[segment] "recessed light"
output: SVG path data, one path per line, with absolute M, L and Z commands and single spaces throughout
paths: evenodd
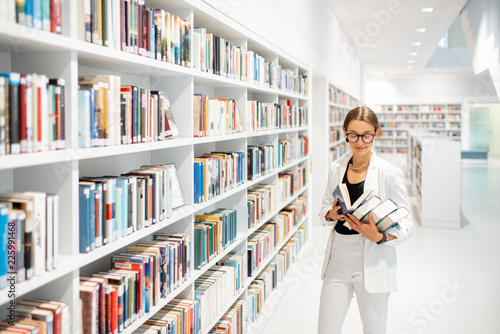
M 411 64 L 415 63 L 415 60 L 407 60 L 408 65 L 409 64 Z
M 416 56 L 417 54 L 417 52 L 412 52 L 408 54 L 411 56 Z
M 422 8 L 422 12 L 433 12 L 434 8 L 430 7 L 426 7 L 428 8 Z
M 426 31 L 426 29 L 424 28 L 420 28 L 415 31 L 422 33 Z
M 406 69 L 412 69 L 412 66 L 406 66 Z
M 413 45 L 416 46 L 420 46 L 421 44 L 421 42 L 414 42 Z

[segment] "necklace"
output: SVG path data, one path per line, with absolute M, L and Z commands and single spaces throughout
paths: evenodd
M 357 168 L 353 167 L 352 163 L 350 161 L 349 165 L 350 169 L 355 173 L 361 173 L 366 170 L 369 165 L 369 163 L 361 167 Z

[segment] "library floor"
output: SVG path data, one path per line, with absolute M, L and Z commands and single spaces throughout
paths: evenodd
M 418 333 L 441 334 L 491 334 L 500 333 L 500 286 L 498 278 L 500 274 L 500 222 L 500 159 L 487 161 L 476 161 L 468 160 L 462 162 L 461 187 L 462 229 L 451 230 L 422 228 L 414 219 L 415 233 L 410 240 L 398 247 L 398 292 L 392 294 L 389 303 L 388 334 L 411 334 Z M 264 334 L 312 334 L 317 332 L 317 318 L 321 285 L 320 274 L 327 233 L 327 228 L 320 226 L 314 226 L 312 241 L 301 255 L 300 260 L 267 305 L 260 320 L 264 329 L 260 332 Z M 362 326 L 354 297 L 342 329 L 344 334 L 362 333 Z

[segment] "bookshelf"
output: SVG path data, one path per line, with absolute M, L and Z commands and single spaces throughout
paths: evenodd
M 325 189 L 325 185 L 329 164 L 343 155 L 350 149 L 345 141 L 343 131 L 343 120 L 348 111 L 360 105 L 360 101 L 338 88 L 326 78 L 321 77 L 315 78 L 313 84 L 313 95 L 314 111 L 313 115 L 314 133 L 314 140 L 315 144 L 312 149 L 314 160 L 314 171 L 318 177 L 314 177 L 313 193 L 323 195 Z M 319 212 L 321 201 L 314 202 L 313 212 Z
M 200 270 L 191 270 L 192 275 L 157 305 L 148 314 L 133 322 L 123 333 L 132 333 L 147 319 L 173 298 L 194 298 L 194 281 L 230 251 L 246 252 L 247 238 L 261 225 L 276 218 L 281 208 L 305 195 L 311 205 L 312 179 L 307 171 L 307 184 L 281 204 L 278 200 L 276 209 L 268 214 L 258 226 L 249 229 L 247 225 L 246 191 L 258 184 L 277 184 L 279 174 L 311 166 L 310 155 L 300 156 L 298 149 L 300 136 L 312 137 L 309 123 L 299 126 L 250 132 L 250 122 L 245 102 L 252 100 L 278 104 L 286 100 L 294 108 L 302 107 L 311 116 L 313 98 L 311 88 L 298 90 L 280 89 L 218 75 L 86 42 L 79 39 L 81 21 L 79 16 L 84 0 L 63 2 L 62 15 L 62 31 L 60 35 L 25 27 L 15 23 L 0 21 L 0 72 L 40 73 L 52 78 L 63 78 L 66 83 L 65 105 L 67 111 L 64 124 L 66 135 L 66 150 L 0 156 L 0 192 L 11 190 L 51 192 L 60 196 L 59 223 L 59 264 L 57 268 L 33 279 L 16 284 L 15 299 L 45 298 L 69 303 L 72 322 L 72 332 L 77 332 L 79 324 L 79 276 L 110 269 L 110 256 L 140 241 L 150 241 L 155 232 L 178 232 L 190 234 L 192 244 L 194 215 L 220 208 L 235 208 L 238 213 L 238 237 L 230 246 Z M 78 179 L 83 176 L 118 175 L 147 164 L 162 164 L 175 163 L 186 205 L 174 210 L 171 217 L 85 254 L 79 254 L 79 206 Z M 78 144 L 78 76 L 107 74 L 120 76 L 122 85 L 134 85 L 167 92 L 179 131 L 179 136 L 170 138 L 164 141 L 103 147 L 80 148 Z M 272 144 L 276 148 L 279 140 L 292 140 L 295 152 L 291 162 L 253 180 L 244 183 L 205 202 L 193 204 L 194 181 L 193 162 L 196 157 L 212 151 L 246 152 L 249 145 Z M 191 22 L 191 29 L 202 26 L 212 33 L 225 38 L 243 49 L 253 51 L 272 64 L 278 64 L 298 77 L 311 77 L 310 68 L 201 0 L 177 0 L 173 1 L 147 0 L 146 7 L 160 8 Z M 193 95 L 200 93 L 214 98 L 235 99 L 244 130 L 239 133 L 195 139 L 193 127 Z M 309 236 L 312 209 L 309 204 L 307 215 L 300 221 L 266 261 L 272 261 L 280 249 L 304 226 Z M 232 298 L 225 309 L 238 299 L 245 300 L 252 277 L 245 277 L 243 289 Z M 5 317 L 5 307 L 12 299 L 7 297 L 7 289 L 0 292 L 1 318 Z M 200 333 L 206 333 L 212 328 L 203 328 Z M 193 48 L 191 44 L 190 55 L 193 60 Z
M 395 105 L 387 104 L 374 106 L 374 110 L 377 114 L 382 130 L 382 137 L 377 140 L 375 149 L 380 153 L 407 153 L 409 146 L 409 138 L 408 131 L 414 129 L 422 129 L 426 131 L 434 133 L 442 137 L 460 141 L 461 137 L 461 104 L 423 104 Z
M 460 184 L 461 180 L 460 171 L 461 149 L 459 141 L 440 137 L 437 133 L 418 130 L 409 131 L 409 149 L 408 160 L 410 184 L 410 190 L 416 201 L 416 212 L 422 226 L 438 228 L 457 229 L 461 228 L 460 217 Z

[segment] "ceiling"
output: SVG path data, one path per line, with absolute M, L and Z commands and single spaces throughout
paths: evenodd
M 423 70 L 436 49 L 440 40 L 459 15 L 467 0 L 325 0 L 334 12 L 352 46 L 351 52 L 358 54 L 367 72 L 394 72 Z M 423 12 L 422 8 L 433 7 L 433 12 Z M 416 32 L 420 28 L 425 28 L 425 32 Z M 420 45 L 413 45 L 419 41 Z

